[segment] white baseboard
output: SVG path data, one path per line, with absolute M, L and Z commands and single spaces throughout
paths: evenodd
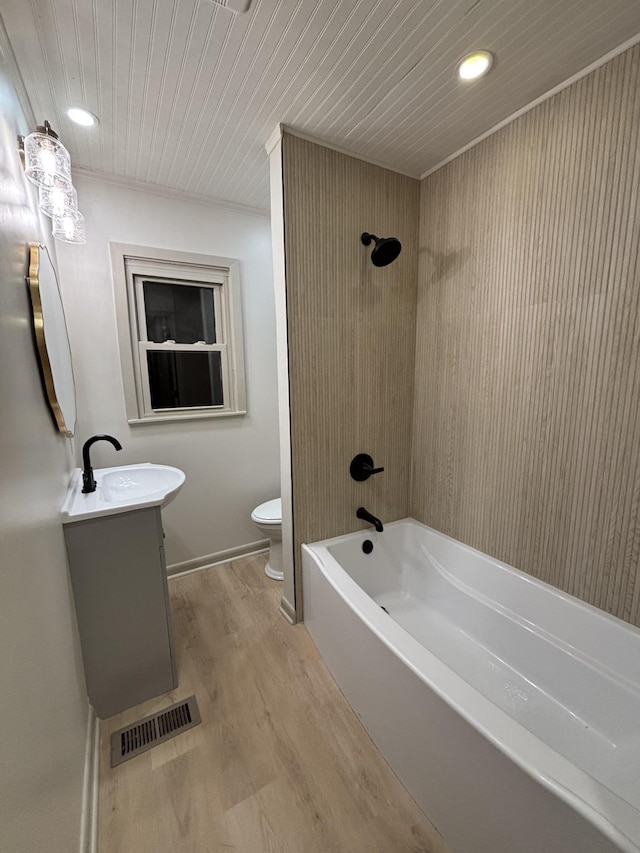
M 100 722 L 93 707 L 89 705 L 85 754 L 82 806 L 79 853 L 97 853 L 98 826 L 99 759 L 100 753 Z
M 167 576 L 172 577 L 186 574 L 206 568 L 241 557 L 263 552 L 269 548 L 269 540 L 265 539 L 221 551 L 190 560 L 170 565 L 167 568 Z

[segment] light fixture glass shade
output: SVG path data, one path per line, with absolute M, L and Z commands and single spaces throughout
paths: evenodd
M 72 186 L 67 186 L 56 178 L 52 187 L 48 188 L 40 187 L 39 194 L 39 205 L 42 212 L 49 217 L 62 217 L 68 214 L 75 215 L 78 210 L 76 189 Z
M 70 157 L 68 152 L 55 135 L 40 128 L 27 136 L 24 141 L 25 163 L 25 175 L 29 181 L 41 187 L 52 188 L 57 182 L 58 186 L 72 186 L 71 176 Z
M 55 239 L 65 242 L 79 244 L 86 244 L 84 216 L 78 211 L 73 214 L 66 214 L 61 217 L 53 217 L 52 221 L 53 225 L 52 232 Z

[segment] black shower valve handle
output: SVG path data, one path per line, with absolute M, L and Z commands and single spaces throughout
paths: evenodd
M 362 469 L 370 475 L 382 472 L 384 471 L 384 467 L 376 467 L 374 468 L 369 465 L 365 463 L 362 465 Z
M 375 467 L 372 457 L 369 454 L 361 453 L 355 456 L 351 462 L 350 467 L 350 474 L 353 479 L 360 482 L 365 481 L 371 476 L 384 471 L 384 467 Z

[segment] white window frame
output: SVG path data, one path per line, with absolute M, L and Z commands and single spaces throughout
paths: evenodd
M 246 414 L 246 397 L 240 293 L 239 263 L 237 259 L 163 250 L 110 242 L 110 247 L 120 353 L 127 418 L 130 424 L 236 416 Z M 142 280 L 152 280 L 164 280 L 184 286 L 210 287 L 214 292 L 214 307 L 216 323 L 216 344 L 183 344 L 150 342 L 147 337 Z M 148 350 L 162 351 L 221 352 L 224 405 L 153 410 L 151 403 L 147 355 Z

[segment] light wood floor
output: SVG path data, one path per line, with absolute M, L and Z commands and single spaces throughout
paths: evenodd
M 277 613 L 281 587 L 264 576 L 265 555 L 242 559 L 169 581 L 180 688 L 102 723 L 99 822 L 99 853 L 212 853 L 231 850 L 240 853 L 376 853 L 446 853 L 447 848 L 384 761 L 334 683 L 303 625 L 292 627 Z M 112 770 L 109 765 L 109 739 L 111 732 L 194 692 L 197 696 L 203 724 Z

